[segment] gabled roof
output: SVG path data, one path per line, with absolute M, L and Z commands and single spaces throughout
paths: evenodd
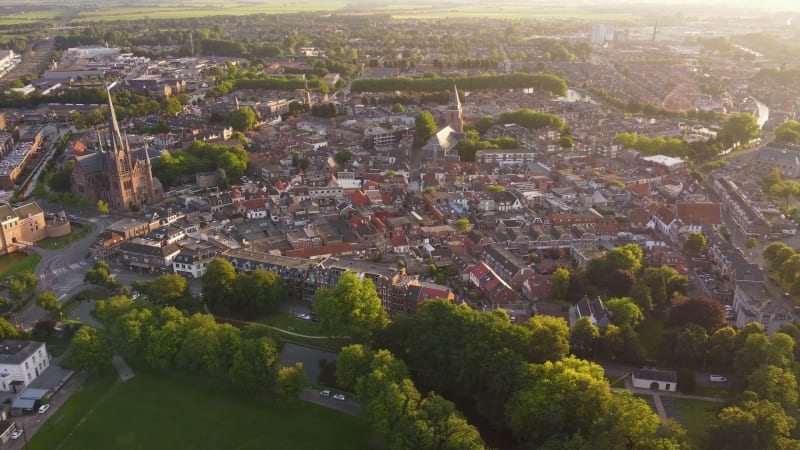
M 714 202 L 679 202 L 677 205 L 677 216 L 685 223 L 689 225 L 698 225 L 706 227 L 710 227 L 722 224 L 721 213 L 721 204 Z

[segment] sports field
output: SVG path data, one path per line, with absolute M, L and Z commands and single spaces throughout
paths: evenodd
M 109 379 L 89 382 L 52 416 L 30 442 L 30 450 L 141 449 L 266 449 L 275 450 L 318 449 L 372 449 L 369 430 L 361 419 L 305 402 L 253 398 L 233 389 L 225 383 L 217 383 L 207 378 L 172 374 L 160 375 L 137 372 L 136 377 L 123 384 Z

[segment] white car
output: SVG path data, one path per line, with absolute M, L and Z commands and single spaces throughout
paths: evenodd
M 329 390 L 324 390 L 320 391 L 320 396 L 325 397 L 330 397 L 331 395 L 331 391 Z
M 334 399 L 342 401 L 346 400 L 346 398 L 344 394 L 335 394 L 333 397 Z
M 47 412 L 49 410 L 50 406 L 49 404 L 42 404 L 38 410 L 39 415 L 40 414 L 43 414 Z
M 311 315 L 303 313 L 299 313 L 295 316 L 299 319 L 304 320 L 311 320 Z
M 17 429 L 11 434 L 10 438 L 13 440 L 15 440 L 22 436 L 23 432 L 23 430 L 21 429 Z

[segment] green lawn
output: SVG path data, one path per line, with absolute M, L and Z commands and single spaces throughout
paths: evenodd
M 30 450 L 83 450 L 91 448 L 122 449 L 264 449 L 276 450 L 319 449 L 373 449 L 368 428 L 362 419 L 304 402 L 289 402 L 257 399 L 234 390 L 225 383 L 218 383 L 206 378 L 172 374 L 154 374 L 137 372 L 136 377 L 124 384 L 107 380 L 91 381 L 54 414 L 30 442 Z
M 678 415 L 678 420 L 687 431 L 689 438 L 696 443 L 702 438 L 706 430 L 716 422 L 715 410 L 721 404 L 717 403 L 694 399 L 678 398 L 672 398 Z
M 726 388 L 715 387 L 697 386 L 691 394 L 694 395 L 708 397 L 719 398 L 721 399 L 726 397 L 728 392 Z
M 315 322 L 308 320 L 299 319 L 294 316 L 288 314 L 278 313 L 267 317 L 260 322 L 285 330 L 292 331 L 296 333 L 313 336 L 319 336 L 323 335 L 321 331 L 321 326 L 319 322 Z
M 70 234 L 56 238 L 46 238 L 39 241 L 36 245 L 41 247 L 55 250 L 63 248 L 81 239 L 90 233 L 93 228 L 89 225 L 84 225 L 73 223 L 71 224 L 72 230 Z
M 6 279 L 21 272 L 30 271 L 34 271 L 36 267 L 42 258 L 40 255 L 34 254 L 27 256 L 18 252 L 0 256 L 0 279 Z

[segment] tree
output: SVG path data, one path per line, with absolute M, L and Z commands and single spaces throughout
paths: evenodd
M 754 236 L 753 238 L 752 236 L 747 239 L 746 243 L 746 247 L 748 250 L 752 250 L 758 246 L 758 241 Z
M 70 346 L 70 352 L 68 356 L 69 366 L 77 370 L 84 370 L 92 374 L 95 374 L 103 372 L 110 368 L 112 352 L 111 344 L 103 331 L 89 326 L 82 326 L 75 334 L 72 339 Z
M 559 361 L 529 366 L 530 377 L 526 385 L 512 398 L 507 410 L 508 424 L 515 435 L 525 440 L 532 448 L 536 448 L 553 437 L 563 438 L 578 433 L 586 436 L 607 409 L 611 394 L 602 367 L 593 363 L 573 358 L 567 358 Z
M 695 367 L 701 364 L 705 355 L 706 344 L 708 337 L 705 329 L 695 324 L 690 324 L 678 330 L 673 330 L 665 336 L 666 343 L 665 348 L 668 348 L 674 363 L 684 367 Z
M 560 301 L 566 300 L 566 296 L 570 286 L 570 273 L 568 269 L 560 268 L 553 272 L 551 279 L 551 287 L 552 299 Z
M 368 373 L 372 360 L 373 354 L 373 350 L 360 344 L 355 344 L 342 348 L 338 356 L 336 363 L 336 374 L 337 384 L 344 389 L 351 391 L 355 389 L 358 379 Z
M 104 287 L 113 290 L 119 288 L 119 283 L 110 276 L 108 265 L 104 261 L 99 261 L 94 264 L 93 268 L 88 271 L 84 277 L 84 282 Z
M 533 362 L 542 363 L 546 361 L 557 361 L 565 357 L 569 351 L 569 329 L 566 321 L 562 318 L 544 315 L 537 315 L 528 320 L 525 324 L 525 328 L 529 329 L 528 344 L 528 359 Z
M 461 232 L 465 232 L 469 231 L 470 227 L 470 222 L 468 218 L 461 218 L 456 221 L 456 225 L 457 229 Z
M 232 296 L 236 274 L 234 267 L 226 260 L 221 258 L 217 258 L 208 263 L 205 274 L 202 277 L 202 291 L 204 300 L 212 311 L 216 311 L 228 304 L 230 297 Z
M 314 296 L 313 307 L 321 320 L 323 329 L 330 332 L 354 336 L 362 339 L 369 338 L 377 331 L 384 328 L 388 321 L 386 313 L 372 281 L 368 277 L 361 281 L 352 272 L 345 272 L 340 277 L 335 287 L 331 289 L 325 288 L 318 290 Z
M 563 136 L 559 139 L 559 143 L 560 147 L 565 148 L 571 148 L 573 145 L 573 137 L 569 136 Z
M 606 254 L 605 261 L 609 272 L 618 269 L 627 270 L 635 273 L 641 266 L 643 255 L 642 249 L 636 244 L 627 244 L 625 245 L 616 247 Z
M 717 138 L 728 148 L 738 144 L 745 144 L 756 138 L 760 135 L 760 129 L 754 116 L 749 113 L 739 113 L 730 116 L 717 133 Z
M 166 274 L 158 277 L 153 281 L 147 284 L 146 290 L 147 294 L 151 301 L 172 305 L 176 304 L 180 301 L 186 299 L 190 296 L 189 291 L 189 287 L 186 278 L 177 274 Z
M 672 305 L 669 311 L 669 324 L 674 327 L 680 327 L 690 323 L 694 323 L 705 328 L 707 332 L 712 333 L 726 324 L 725 314 L 725 310 L 721 303 L 706 296 L 694 296 L 682 302 Z
M 285 397 L 296 400 L 308 384 L 302 362 L 298 362 L 292 367 L 280 367 L 278 374 L 278 381 L 282 393 Z
M 260 268 L 249 274 L 237 274 L 233 286 L 233 292 L 224 299 L 224 304 L 220 306 L 222 310 L 228 311 L 246 317 L 253 317 L 260 314 L 271 312 L 285 300 L 287 293 L 284 282 L 276 272 Z
M 718 420 L 711 428 L 707 434 L 710 448 L 725 450 L 770 449 L 782 449 L 797 448 L 797 442 L 792 440 L 793 446 L 788 446 L 790 433 L 796 426 L 795 419 L 787 415 L 779 404 L 764 400 L 749 399 L 739 404 L 723 408 L 717 416 Z
M 258 123 L 256 115 L 249 107 L 243 106 L 236 110 L 229 113 L 226 121 L 235 131 L 245 131 L 253 129 L 256 125 Z
M 580 358 L 591 358 L 595 353 L 598 343 L 600 335 L 599 328 L 592 324 L 588 317 L 581 317 L 570 331 L 570 346 L 571 352 Z
M 627 297 L 636 281 L 636 276 L 630 270 L 616 269 L 610 273 L 608 280 L 608 291 L 610 296 L 615 297 Z
M 181 102 L 176 98 L 172 97 L 168 97 L 161 100 L 160 105 L 161 113 L 167 116 L 174 116 L 181 112 L 182 108 Z
M 432 114 L 426 110 L 418 114 L 415 118 L 415 137 L 418 144 L 421 144 L 425 142 L 436 133 L 437 129 L 436 123 Z
M 698 255 L 704 251 L 707 245 L 707 241 L 704 235 L 700 233 L 696 232 L 692 232 L 687 235 L 684 245 L 685 250 L 689 252 L 694 255 Z
M 352 153 L 345 149 L 338 151 L 334 156 L 334 160 L 340 167 L 344 167 L 345 164 L 352 159 Z
M 614 324 L 621 327 L 627 327 L 636 328 L 644 318 L 641 310 L 631 298 L 627 297 L 621 298 L 612 298 L 605 303 L 607 308 L 610 313 L 611 319 Z
M 394 113 L 401 113 L 405 112 L 405 109 L 403 105 L 399 103 L 394 103 L 391 108 L 391 112 Z
M 780 404 L 787 413 L 794 415 L 797 410 L 798 402 L 797 379 L 792 371 L 771 365 L 760 366 L 747 377 L 747 389 L 757 394 L 759 399 L 766 400 Z
M 238 350 L 233 357 L 233 364 L 230 370 L 231 379 L 235 385 L 256 393 L 266 392 L 274 386 L 276 380 L 278 360 L 278 354 L 276 346 L 270 338 L 264 337 L 255 339 L 243 339 Z
M 715 331 L 709 338 L 707 345 L 707 354 L 709 366 L 722 369 L 730 369 L 733 362 L 735 348 L 734 343 L 736 335 L 736 330 L 730 326 L 726 326 Z
M 105 202 L 102 200 L 98 200 L 96 205 L 97 211 L 101 214 L 108 214 L 109 212 L 109 205 Z
M 55 316 L 59 316 L 63 306 L 54 293 L 50 291 L 42 291 L 38 296 L 36 300 L 37 306 L 48 311 Z

